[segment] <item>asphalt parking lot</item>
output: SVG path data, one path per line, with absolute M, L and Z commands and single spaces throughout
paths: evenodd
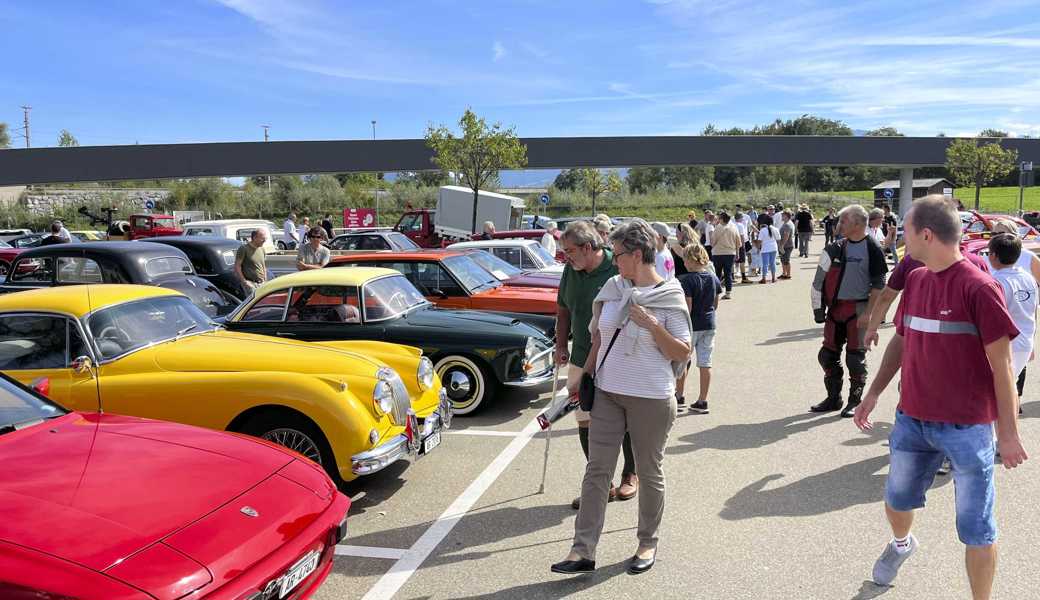
M 627 576 L 624 565 L 635 549 L 636 501 L 611 504 L 599 550 L 597 573 L 577 579 L 551 575 L 549 565 L 567 555 L 573 533 L 572 499 L 577 495 L 584 464 L 572 419 L 563 420 L 554 430 L 545 493 L 538 494 L 546 439 L 532 421 L 551 396 L 549 388 L 508 392 L 478 416 L 457 419 L 439 449 L 415 464 L 398 464 L 345 490 L 355 498 L 346 543 L 339 548 L 334 571 L 316 598 L 326 600 L 352 598 L 686 598 L 911 599 L 971 597 L 953 522 L 953 483 L 939 476 L 913 529 L 922 545 L 891 588 L 879 588 L 869 581 L 871 566 L 890 536 L 881 505 L 887 465 L 887 436 L 897 403 L 894 387 L 883 396 L 871 435 L 859 433 L 849 419 L 809 414 L 808 407 L 824 397 L 816 356 L 823 330 L 812 321 L 808 288 L 817 257 L 809 259 L 793 259 L 795 280 L 771 285 L 739 285 L 720 308 L 710 415 L 679 413 L 666 454 L 667 500 L 657 564 L 647 575 Z M 1013 472 L 998 468 L 998 519 L 1001 529 L 999 566 L 994 592 L 995 598 L 1036 598 L 1038 586 L 1035 500 L 1040 494 L 1040 366 L 1027 379 L 1021 431 L 1032 460 Z M 871 372 L 881 356 L 876 352 L 870 356 Z M 891 334 L 890 326 L 882 331 L 882 346 Z

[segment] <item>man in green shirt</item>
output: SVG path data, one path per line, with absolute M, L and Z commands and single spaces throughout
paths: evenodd
M 249 241 L 245 243 L 236 251 L 235 262 L 235 273 L 242 283 L 244 289 L 253 290 L 265 281 L 267 277 L 266 266 L 266 256 L 264 248 L 267 235 L 266 228 L 258 228 L 253 231 Z
M 592 346 L 592 338 L 589 328 L 593 312 L 593 301 L 606 281 L 618 274 L 610 249 L 603 247 L 602 240 L 592 223 L 576 220 L 570 224 L 561 236 L 559 244 L 566 256 L 567 264 L 561 278 L 558 294 L 555 359 L 559 369 L 566 364 L 567 387 L 570 398 L 575 396 Z M 623 443 L 624 462 L 621 487 L 616 489 L 611 485 L 610 498 L 630 499 L 636 495 L 638 487 L 630 439 L 627 433 Z M 588 430 L 591 419 L 590 413 L 577 409 L 576 414 L 580 444 L 587 461 L 589 454 Z M 572 508 L 579 509 L 580 497 L 572 502 Z M 568 351 L 568 338 L 573 342 Z

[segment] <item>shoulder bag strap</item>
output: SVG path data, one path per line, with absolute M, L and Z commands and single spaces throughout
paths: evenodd
M 615 332 L 602 359 L 597 367 L 597 374 L 605 361 L 618 337 L 622 329 L 620 326 Z

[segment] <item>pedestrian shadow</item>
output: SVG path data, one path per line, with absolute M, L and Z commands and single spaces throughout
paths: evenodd
M 627 560 L 604 567 L 597 568 L 594 572 L 587 575 L 569 577 L 562 579 L 556 579 L 530 584 L 516 586 L 499 590 L 486 594 L 456 597 L 460 600 L 492 600 L 515 599 L 519 600 L 536 599 L 557 599 L 581 592 L 585 592 L 598 585 L 626 572 L 627 568 Z M 546 573 L 549 565 L 545 565 Z
M 863 581 L 860 589 L 856 595 L 850 600 L 871 600 L 880 596 L 892 589 L 892 586 L 880 586 L 869 580 Z
M 465 514 L 425 562 L 423 568 L 432 566 L 447 565 L 486 558 L 500 552 L 516 550 L 516 545 L 501 549 L 483 550 L 468 550 L 514 538 L 518 538 L 560 526 L 566 521 L 573 519 L 577 512 L 568 504 L 546 504 L 524 507 L 494 505 L 490 510 L 480 509 Z M 349 537 L 347 543 L 352 545 L 382 547 L 386 546 L 387 540 L 418 539 L 434 523 L 426 522 Z M 384 574 L 388 567 L 386 561 L 350 560 L 335 563 L 335 571 L 343 575 L 365 577 Z M 564 539 L 555 539 L 531 545 L 535 546 L 559 544 L 571 541 L 569 536 Z M 567 549 L 560 547 L 560 558 L 552 560 L 546 555 L 545 569 L 565 555 Z
M 842 466 L 827 472 L 811 476 L 774 488 L 766 489 L 767 485 L 784 477 L 781 473 L 766 476 L 740 490 L 726 502 L 719 516 L 726 520 L 740 520 L 761 517 L 810 517 L 843 510 L 858 505 L 877 503 L 883 500 L 886 475 L 881 473 L 889 463 L 889 456 L 886 454 Z M 948 484 L 952 477 L 935 477 L 932 489 Z
M 834 423 L 835 419 L 833 414 L 821 414 L 807 412 L 759 423 L 724 424 L 713 428 L 679 437 L 679 444 L 666 448 L 666 454 L 685 454 L 702 449 L 735 450 L 758 448 L 776 443 L 792 435 L 806 431 L 817 425 Z
M 1023 412 L 1019 415 L 1019 419 L 1027 419 L 1040 417 L 1040 401 L 1031 402 L 1020 404 Z
M 756 344 L 759 346 L 768 346 L 785 343 L 804 341 L 823 337 L 823 327 L 814 327 L 809 329 L 781 332 L 777 333 L 775 337 Z

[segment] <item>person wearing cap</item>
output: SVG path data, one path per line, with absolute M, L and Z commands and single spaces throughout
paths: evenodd
M 543 247 L 550 255 L 555 256 L 557 252 L 557 245 L 555 235 L 555 233 L 558 229 L 557 225 L 555 221 L 549 221 L 545 223 L 545 229 L 546 231 L 541 238 L 540 243 Z
M 593 220 L 594 228 L 601 238 L 603 244 L 607 244 L 612 228 L 612 224 L 608 217 L 604 215 L 597 215 Z

